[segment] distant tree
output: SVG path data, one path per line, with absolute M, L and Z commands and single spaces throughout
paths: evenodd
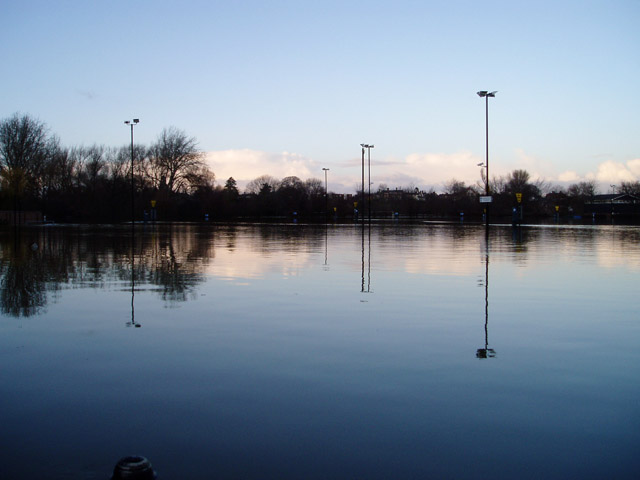
M 311 178 L 304 181 L 304 187 L 308 196 L 312 198 L 315 197 L 324 197 L 325 192 L 325 188 L 324 183 L 322 180 L 315 178 Z
M 506 187 L 509 193 L 523 192 L 527 189 L 529 185 L 530 175 L 526 170 L 521 169 L 517 169 L 507 175 Z
M 263 183 L 261 187 L 259 193 L 260 196 L 266 196 L 272 193 L 273 191 L 273 189 L 271 185 L 267 183 Z
M 14 210 L 18 205 L 18 201 L 26 194 L 37 192 L 39 185 L 40 179 L 49 151 L 50 142 L 48 137 L 47 128 L 45 124 L 27 115 L 21 116 L 17 113 L 12 116 L 0 122 L 0 174 L 3 190 L 7 191 L 14 199 Z
M 245 188 L 245 192 L 249 194 L 258 194 L 262 192 L 267 185 L 269 192 L 274 191 L 278 188 L 280 183 L 278 179 L 269 175 L 263 175 L 253 180 L 250 181 Z
M 233 199 L 231 200 L 237 199 L 239 195 L 239 191 L 237 187 L 237 183 L 235 179 L 233 177 L 229 177 L 226 182 L 224 187 L 225 195 L 226 195 L 228 199 Z
M 300 178 L 296 176 L 289 176 L 284 178 L 283 178 L 279 185 L 278 190 L 289 189 L 294 188 L 292 189 L 304 190 L 304 185 Z
M 640 181 L 636 181 L 632 182 L 622 181 L 619 188 L 620 193 L 628 194 L 636 196 L 640 196 Z
M 204 153 L 198 150 L 196 138 L 187 136 L 185 132 L 174 127 L 170 127 L 163 130 L 154 144 L 149 148 L 147 173 L 152 182 L 153 186 L 159 190 L 165 190 L 171 193 L 186 192 L 192 187 L 192 183 L 197 180 L 199 175 L 204 172 Z
M 104 156 L 107 149 L 103 146 L 94 145 L 89 147 L 76 147 L 71 149 L 70 156 L 77 168 L 76 172 L 78 184 L 89 189 L 95 190 L 97 183 L 101 177 L 107 176 L 107 165 Z
M 444 184 L 444 193 L 449 195 L 460 196 L 464 196 L 468 195 L 473 192 L 472 187 L 467 186 L 464 181 L 459 181 L 454 178 Z
M 567 190 L 567 195 L 570 197 L 583 199 L 589 197 L 596 195 L 597 189 L 595 180 L 591 180 L 589 181 L 585 181 L 570 185 Z

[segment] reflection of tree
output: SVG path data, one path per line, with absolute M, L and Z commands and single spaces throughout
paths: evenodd
M 48 294 L 62 289 L 75 287 L 104 288 L 113 285 L 130 284 L 133 279 L 137 288 L 145 284 L 157 286 L 162 300 L 169 302 L 181 302 L 195 297 L 196 286 L 204 280 L 203 270 L 214 255 L 214 227 L 182 226 L 157 227 L 152 230 L 139 230 L 134 237 L 133 249 L 135 260 L 133 273 L 131 267 L 132 240 L 129 228 L 63 227 L 59 228 L 27 229 L 24 234 L 16 236 L 0 236 L 0 300 L 2 313 L 14 316 L 29 316 L 41 313 L 48 301 Z
M 27 317 L 39 313 L 46 305 L 46 273 L 40 258 L 36 252 L 29 251 L 25 244 L 17 244 L 12 256 L 12 261 L 7 261 L 4 255 L 0 264 L 1 285 L 0 302 L 3 314 L 19 317 L 23 316 Z

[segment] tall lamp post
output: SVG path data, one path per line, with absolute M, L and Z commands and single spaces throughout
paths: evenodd
M 325 180 L 325 219 L 327 219 L 328 211 L 328 191 L 327 176 L 327 172 L 331 169 L 327 168 L 321 168 L 324 172 Z
M 488 99 L 491 97 L 495 97 L 496 91 L 489 92 L 487 91 L 478 91 L 477 95 L 485 98 L 486 108 L 486 159 L 485 163 L 486 175 L 485 194 L 487 197 L 490 196 L 489 175 L 489 150 L 488 115 Z M 489 205 L 487 204 L 486 226 L 488 226 L 489 222 Z
M 123 122 L 127 125 L 130 125 L 131 131 L 131 219 L 132 225 L 134 222 L 134 125 L 139 124 L 139 119 L 136 118 L 131 121 L 127 120 Z
M 363 149 L 363 175 L 362 179 L 363 183 L 363 194 L 362 192 L 363 200 L 364 204 L 364 149 L 367 149 L 368 153 L 368 212 L 369 222 L 371 219 L 371 186 L 370 163 L 370 152 L 371 148 L 374 148 L 374 145 L 364 144 L 360 144 Z

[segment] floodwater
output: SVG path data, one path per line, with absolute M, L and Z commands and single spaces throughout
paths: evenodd
M 509 227 L 443 224 L 389 225 L 188 225 L 136 226 L 134 234 L 128 226 L 80 227 L 44 227 L 0 232 L 0 426 L 0 479 L 108 479 L 118 458 L 135 453 L 149 458 L 160 479 L 314 479 L 639 478 L 640 463 L 640 228 L 617 226 L 525 226 L 515 232 Z

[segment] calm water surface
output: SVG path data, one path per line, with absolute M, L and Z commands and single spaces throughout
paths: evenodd
M 149 458 L 162 479 L 493 478 L 636 478 L 640 477 L 640 228 L 612 226 L 493 228 L 487 236 L 483 226 L 388 224 L 371 226 L 231 225 L 137 227 L 133 241 L 129 227 L 52 227 L 0 232 L 1 274 L 0 359 L 0 479 L 107 479 L 121 456 L 138 453 Z

